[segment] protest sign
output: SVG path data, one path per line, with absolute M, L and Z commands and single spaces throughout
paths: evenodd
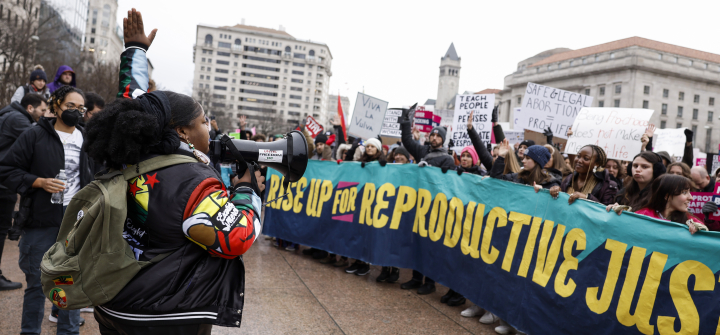
M 543 133 L 549 126 L 555 137 L 567 139 L 567 130 L 573 123 L 580 110 L 585 107 L 591 107 L 593 98 L 589 96 L 529 82 L 526 88 L 521 107 L 522 111 L 519 118 L 517 117 L 520 128 L 527 129 Z
M 313 115 L 308 115 L 306 122 L 305 128 L 310 134 L 312 138 L 315 138 L 317 134 L 321 132 L 323 129 L 321 125 L 311 116 Z
M 524 139 L 524 131 L 522 130 L 507 130 L 509 131 L 504 131 L 505 138 L 508 139 L 509 143 L 513 145 L 516 143 L 521 143 Z
M 671 157 L 683 157 L 686 143 L 686 137 L 684 132 L 687 128 L 679 128 L 677 129 L 656 129 L 653 138 L 653 151 L 656 152 L 664 151 L 668 152 Z
M 572 126 L 573 134 L 568 140 L 565 151 L 568 154 L 577 154 L 580 148 L 588 144 L 598 145 L 605 150 L 608 158 L 628 161 L 641 151 L 641 137 L 649 124 L 649 120 L 654 111 L 646 109 L 616 108 L 593 108 L 587 107 L 580 110 Z
M 380 135 L 382 136 L 389 137 L 400 138 L 401 136 L 400 124 L 398 123 L 398 119 L 402 114 L 402 110 L 388 109 L 386 112 L 382 125 Z
M 706 157 L 706 169 L 709 175 L 714 176 L 714 171 L 715 173 L 718 168 L 720 168 L 720 156 L 717 155 L 719 154 L 707 153 Z
M 557 201 L 545 189 L 536 194 L 532 187 L 470 174 L 442 173 L 440 168 L 390 164 L 344 162 L 309 161 L 304 177 L 286 189 L 282 185 L 282 176 L 268 168 L 267 203 L 290 191 L 288 197 L 271 203 L 265 208 L 264 234 L 378 265 L 414 269 L 452 289 L 521 330 L 534 334 L 665 334 L 672 333 L 715 334 L 720 314 L 720 286 L 715 275 L 720 269 L 720 233 L 700 231 L 691 236 L 686 225 L 626 212 L 621 215 L 606 211 L 605 205 L 583 200 L 568 204 L 569 195 L 561 192 Z
M 706 163 L 706 158 L 696 158 L 695 161 L 695 165 L 693 166 L 705 167 Z
M 364 139 L 373 138 L 380 134 L 384 119 L 387 109 L 388 103 L 386 102 L 362 93 L 358 93 L 358 94 L 348 130 L 348 134 Z
M 481 140 L 489 142 L 491 139 L 491 132 L 492 130 L 491 119 L 495 96 L 494 94 L 475 94 L 471 95 L 456 95 L 455 109 L 453 119 L 453 124 L 448 134 L 448 141 L 452 140 L 454 144 L 454 150 L 457 152 L 466 146 L 473 145 L 467 132 L 467 123 L 470 112 L 474 110 L 473 119 L 473 126 L 475 130 L 480 136 Z
M 714 201 L 713 197 L 717 195 L 710 192 L 691 192 L 692 197 L 693 197 L 692 201 L 688 205 L 688 210 L 694 215 L 703 221 L 705 219 L 705 215 L 702 212 L 702 208 L 705 203 L 709 201 Z

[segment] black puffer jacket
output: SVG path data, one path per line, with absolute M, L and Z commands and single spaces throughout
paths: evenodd
M 594 172 L 594 177 L 603 181 L 595 186 L 590 194 L 588 194 L 588 199 L 597 202 L 607 205 L 614 204 L 618 191 L 618 187 L 614 179 L 607 170 Z M 573 174 L 566 176 L 563 180 L 560 187 L 563 192 L 567 192 L 569 187 L 571 186 L 572 180 L 577 174 L 577 172 L 573 172 Z
M 528 185 L 528 184 L 524 179 L 520 178 L 519 173 L 502 174 L 505 168 L 505 161 L 504 157 L 498 157 L 493 165 L 490 175 L 491 177 L 508 181 L 521 184 Z M 560 186 L 560 180 L 545 172 L 547 176 L 546 181 L 540 184 L 543 188 L 548 189 L 554 186 Z
M 439 167 L 443 169 L 455 170 L 456 168 L 454 161 L 451 155 L 448 154 L 446 149 L 442 147 L 434 149 L 429 145 L 419 145 L 412 137 L 412 130 L 409 122 L 401 122 L 402 139 L 402 144 L 415 159 L 418 162 L 424 159 L 430 166 Z
M 52 118 L 41 118 L 36 126 L 21 134 L 0 162 L 0 182 L 9 189 L 21 194 L 26 194 L 33 198 L 31 209 L 32 217 L 26 224 L 25 228 L 59 227 L 62 220 L 62 204 L 51 204 L 51 194 L 41 189 L 33 189 L 32 185 L 37 178 L 54 178 L 61 169 L 65 169 L 65 158 L 63 145 L 54 127 L 56 119 Z M 94 166 L 83 148 L 80 153 L 80 187 L 82 188 L 93 180 L 93 172 Z M 78 126 L 77 129 L 81 131 L 85 138 L 84 129 Z M 83 147 L 87 146 L 84 142 Z
M 27 111 L 18 102 L 14 102 L 0 110 L 0 159 L 2 159 L 16 140 L 23 132 L 31 127 L 35 122 Z M 4 186 L 0 185 L 0 190 L 8 189 Z

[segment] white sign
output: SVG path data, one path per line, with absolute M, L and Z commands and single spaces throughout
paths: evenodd
M 588 144 L 598 145 L 605 150 L 608 158 L 628 161 L 641 151 L 641 138 L 649 124 L 649 120 L 654 111 L 646 109 L 616 108 L 582 108 L 572 126 L 573 134 L 568 140 L 565 150 L 566 154 L 576 154 L 584 146 Z
M 522 109 L 520 108 L 516 108 L 514 109 L 513 120 L 513 126 L 512 128 L 517 130 L 519 131 L 523 131 L 524 129 L 520 123 L 521 113 L 522 115 Z
M 495 94 L 475 94 L 471 95 L 456 95 L 455 109 L 453 117 L 453 125 L 448 134 L 448 140 L 452 138 L 454 146 L 453 149 L 458 153 L 463 148 L 472 144 L 467 132 L 467 123 L 470 112 L 474 110 L 473 119 L 473 127 L 480 136 L 481 140 L 486 143 L 490 142 L 492 129 L 491 120 L 491 116 L 494 106 Z
M 568 128 L 572 125 L 580 110 L 585 107 L 590 107 L 594 98 L 578 93 L 563 90 L 528 82 L 525 94 L 522 101 L 522 111 L 519 118 L 516 113 L 516 118 L 519 124 L 514 129 L 525 129 L 543 133 L 549 126 L 555 137 L 567 139 L 567 134 Z
M 282 162 L 283 151 L 281 150 L 280 150 L 259 149 L 258 160 L 260 162 Z
M 683 157 L 686 142 L 686 138 L 684 132 L 686 128 L 682 128 L 678 129 L 659 129 L 655 130 L 653 138 L 653 151 L 656 152 L 664 151 L 668 152 L 671 157 Z
M 400 138 L 401 136 L 400 124 L 398 123 L 398 119 L 402 114 L 402 110 L 388 109 L 385 115 L 382 126 L 380 134 L 381 136 L 390 137 Z
M 507 131 L 504 131 L 505 138 L 508 139 L 509 143 L 513 145 L 517 143 L 521 143 L 524 139 L 524 130 L 511 130 Z
M 384 118 L 387 110 L 388 102 L 380 100 L 362 93 L 358 93 L 349 128 L 348 129 L 348 134 L 365 139 L 374 138 L 379 134 L 383 125 Z

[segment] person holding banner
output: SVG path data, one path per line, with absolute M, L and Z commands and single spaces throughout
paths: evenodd
M 568 203 L 571 204 L 577 199 L 586 199 L 608 205 L 614 202 L 618 190 L 617 185 L 610 176 L 609 172 L 603 168 L 606 164 L 606 154 L 604 150 L 598 146 L 594 145 L 586 145 L 580 149 L 575 160 L 575 172 L 564 178 L 560 186 L 551 188 L 550 192 L 553 197 L 557 197 L 559 190 L 570 194 Z
M 650 201 L 651 194 L 650 184 L 657 178 L 665 173 L 666 169 L 661 157 L 654 152 L 644 151 L 635 156 L 632 161 L 632 165 L 628 165 L 627 172 L 632 178 L 626 187 L 619 191 L 616 198 L 616 203 L 607 207 L 608 212 L 611 210 L 620 211 L 622 206 L 633 208 L 639 208 Z
M 608 159 L 605 168 L 607 170 L 611 177 L 616 183 L 619 189 L 623 189 L 624 180 L 626 176 L 625 169 L 624 169 L 620 160 L 612 159 Z
M 398 119 L 401 126 L 401 137 L 403 145 L 417 161 L 425 161 L 427 165 L 438 167 L 444 170 L 455 170 L 455 165 L 452 157 L 443 146 L 447 133 L 444 127 L 440 126 L 434 127 L 431 131 L 428 137 L 430 145 L 419 145 L 413 138 L 410 122 L 406 114 Z
M 505 138 L 499 152 L 499 157 L 493 165 L 490 174 L 491 177 L 526 185 L 533 185 L 537 193 L 541 188 L 549 189 L 555 186 L 560 186 L 560 181 L 552 176 L 543 168 L 551 158 L 550 153 L 547 148 L 539 145 L 530 146 L 525 152 L 522 160 L 523 166 L 523 170 L 518 173 L 503 174 L 505 167 L 505 156 L 508 151 L 509 142 Z
M 551 157 L 547 164 L 546 163 L 545 168 L 554 178 L 561 179 L 571 174 L 573 171 L 565 165 L 565 161 L 560 153 L 559 149 L 549 144 L 545 144 L 544 147 L 548 149 L 551 153 Z
M 472 143 L 472 147 L 476 153 L 477 157 L 487 171 L 491 170 L 496 158 L 487 151 L 489 151 L 486 145 L 482 141 L 478 133 L 474 128 L 472 123 L 474 112 L 472 110 L 468 118 L 467 129 L 468 135 Z M 500 125 L 493 126 L 493 131 L 496 141 L 501 142 L 505 139 L 505 136 Z M 493 120 L 497 119 L 497 106 L 493 112 Z M 468 148 L 463 148 L 463 153 Z M 499 148 L 497 145 L 495 149 Z

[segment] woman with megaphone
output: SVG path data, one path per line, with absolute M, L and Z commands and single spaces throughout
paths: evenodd
M 128 210 L 124 236 L 139 261 L 147 261 L 157 255 L 169 253 L 167 257 L 141 271 L 109 302 L 95 308 L 95 316 L 102 334 L 210 334 L 212 324 L 239 328 L 244 304 L 244 266 L 241 257 L 261 233 L 261 199 L 257 196 L 264 188 L 264 179 L 250 166 L 238 166 L 238 178 L 230 189 L 226 188 L 216 172 L 208 163 L 209 124 L 201 105 L 189 96 L 169 91 L 157 91 L 146 93 L 148 82 L 146 53 L 156 34 L 155 29 L 146 37 L 141 14 L 133 9 L 123 21 L 125 49 L 121 56 L 119 99 L 111 103 L 88 123 L 88 154 L 111 169 L 121 170 L 127 167 L 141 171 L 148 159 L 163 155 L 184 156 L 196 161 L 169 166 L 142 174 L 128 182 Z

